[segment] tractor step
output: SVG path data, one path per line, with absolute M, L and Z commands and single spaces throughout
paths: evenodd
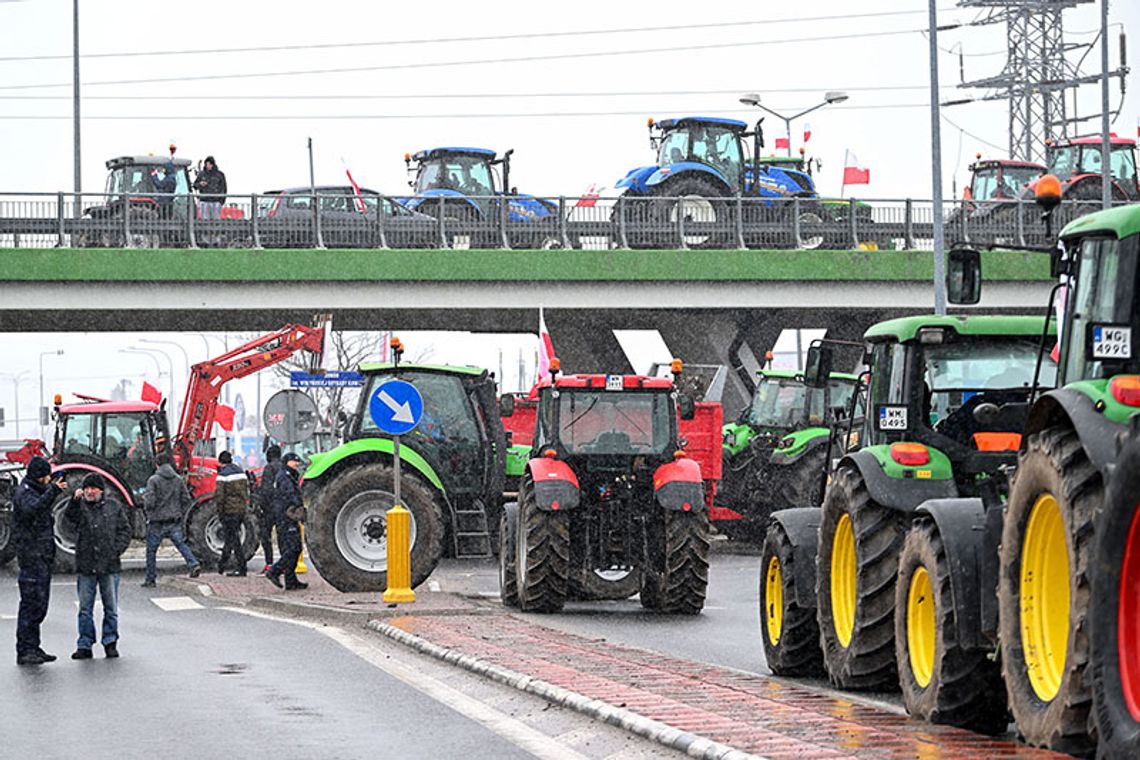
M 470 510 L 453 510 L 452 515 L 452 530 L 454 554 L 455 558 L 487 558 L 492 556 L 492 547 L 486 514 L 483 509 L 472 509 Z

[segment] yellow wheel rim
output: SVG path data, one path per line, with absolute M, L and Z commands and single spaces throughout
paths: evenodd
M 932 586 L 928 572 L 924 567 L 918 566 L 912 575 L 909 588 L 907 606 L 907 645 L 911 670 L 917 684 L 923 688 L 928 686 L 933 676 L 936 640 L 936 620 Z
M 856 561 L 854 536 L 852 522 L 848 514 L 843 514 L 838 522 L 833 540 L 830 568 L 830 591 L 832 610 L 833 625 L 840 644 L 845 648 L 849 646 L 853 635 L 856 603 Z
M 765 585 L 765 621 L 769 644 L 777 645 L 781 637 L 783 620 L 783 598 L 782 575 L 778 556 L 771 556 L 767 567 Z
M 1020 593 L 1020 616 L 1022 641 L 1028 677 L 1038 698 L 1047 703 L 1056 697 L 1060 690 L 1065 669 L 1070 623 L 1070 566 L 1066 531 L 1059 504 L 1053 494 L 1045 493 L 1038 498 L 1031 511 L 1021 552 Z

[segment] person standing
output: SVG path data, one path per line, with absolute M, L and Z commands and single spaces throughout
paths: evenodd
M 194 184 L 199 193 L 200 219 L 205 220 L 221 220 L 221 208 L 225 200 L 227 189 L 225 174 L 218 169 L 213 156 L 207 156 L 204 162 L 204 167 L 198 174 Z M 206 236 L 206 242 L 217 245 L 221 243 L 221 235 Z
M 231 452 L 224 451 L 217 457 L 221 467 L 217 473 L 215 498 L 219 518 L 221 522 L 224 543 L 218 566 L 218 574 L 224 573 L 231 557 L 236 567 L 226 575 L 232 577 L 244 577 L 247 573 L 241 536 L 241 531 L 249 503 L 249 484 L 247 476 L 240 466 L 234 461 Z
M 77 660 L 91 659 L 93 646 L 96 640 L 93 611 L 95 596 L 98 589 L 103 608 L 101 640 L 107 658 L 119 658 L 117 645 L 119 638 L 117 601 L 121 567 L 120 557 L 130 544 L 131 529 L 124 507 L 118 500 L 104 497 L 104 482 L 101 476 L 93 472 L 87 474 L 64 511 L 64 518 L 76 533 L 76 563 L 78 603 L 78 634 L 77 647 L 71 658 Z
M 201 567 L 199 562 L 185 541 L 181 527 L 181 521 L 191 505 L 192 499 L 185 484 L 174 469 L 172 456 L 166 451 L 157 457 L 158 470 L 148 479 L 144 496 L 144 508 L 147 519 L 146 550 L 146 575 L 142 587 L 154 587 L 156 583 L 156 552 L 164 538 L 170 538 L 186 562 L 190 577 L 199 577 Z
M 264 557 L 264 566 L 261 574 L 267 574 L 274 563 L 273 533 L 277 520 L 273 496 L 276 476 L 282 468 L 280 446 L 273 444 L 266 449 L 266 464 L 263 469 L 257 491 L 257 500 L 259 537 Z
M 277 530 L 281 555 L 265 576 L 277 587 L 282 588 L 281 575 L 285 578 L 284 586 L 285 590 L 298 590 L 307 588 L 308 584 L 298 580 L 296 574 L 296 566 L 302 550 L 301 544 L 300 527 L 306 517 L 299 485 L 300 475 L 299 471 L 300 457 L 291 451 L 282 458 L 283 466 L 275 478 L 274 508 L 278 516 Z
M 153 184 L 156 195 L 155 199 L 158 205 L 160 219 L 170 219 L 173 215 L 174 194 L 177 188 L 176 170 L 172 161 L 167 161 L 165 165 L 152 171 Z
M 44 457 L 36 456 L 30 460 L 26 476 L 16 490 L 13 499 L 13 539 L 19 566 L 18 588 L 20 597 L 17 620 L 16 645 L 17 665 L 36 665 L 54 661 L 58 658 L 41 649 L 40 628 L 49 608 L 52 567 L 55 555 L 52 507 L 57 497 L 66 490 L 66 481 L 60 476 L 53 483 L 50 463 Z

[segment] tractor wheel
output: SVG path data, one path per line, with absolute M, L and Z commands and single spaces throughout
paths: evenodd
M 785 466 L 773 468 L 772 478 L 775 483 L 770 511 L 774 512 L 789 508 L 818 506 L 823 485 L 826 478 L 827 464 L 827 445 L 815 446 L 793 462 Z
M 213 500 L 207 499 L 194 506 L 186 522 L 186 541 L 204 569 L 214 569 L 218 567 L 224 545 L 221 522 Z M 243 562 L 248 563 L 259 549 L 258 524 L 252 513 L 247 512 L 244 517 L 240 535 L 243 558 Z
M 499 574 L 500 598 L 503 605 L 510 607 L 519 607 L 519 600 L 517 578 L 517 547 L 519 506 L 515 501 L 504 505 L 500 519 L 499 532 Z
M 709 526 L 707 513 L 703 511 L 686 512 L 667 510 L 661 513 L 660 529 L 650 541 L 658 545 L 656 552 L 651 548 L 651 555 L 661 553 L 654 563 L 656 567 L 645 568 L 642 574 L 640 594 L 642 606 L 664 613 L 695 615 L 701 612 L 706 598 L 709 562 Z
M 516 556 L 519 605 L 522 610 L 530 612 L 556 612 L 561 610 L 566 599 L 570 549 L 569 515 L 564 512 L 540 510 L 534 500 L 533 488 L 528 479 L 520 492 L 519 513 L 519 531 Z
M 74 574 L 76 570 L 76 560 L 75 556 L 77 535 L 74 529 L 63 517 L 65 509 L 68 505 L 74 491 L 78 486 L 78 481 L 73 481 L 67 490 L 58 496 L 52 507 L 53 523 L 53 536 L 55 543 L 55 558 L 52 572 L 60 574 Z
M 1088 725 L 1091 698 L 1088 672 L 1089 555 L 1093 538 L 1093 514 L 1102 502 L 1103 490 L 1100 474 L 1089 460 L 1077 434 L 1070 428 L 1051 428 L 1031 436 L 1019 462 L 1005 511 L 999 558 L 999 634 L 1002 668 L 1011 710 L 1021 736 L 1032 745 L 1080 755 L 1091 748 Z
M 15 545 L 12 536 L 12 511 L 8 508 L 0 509 L 0 568 L 11 560 L 16 555 Z
M 584 601 L 615 601 L 627 599 L 640 592 L 641 572 L 635 568 L 610 569 L 606 570 L 581 568 L 572 572 L 568 580 L 568 597 Z
M 732 204 L 724 198 L 723 189 L 715 183 L 697 176 L 684 176 L 657 186 L 653 194 L 660 198 L 655 201 L 653 209 L 654 222 L 662 242 L 661 248 L 677 248 L 678 240 L 677 234 L 679 217 L 683 217 L 685 229 L 683 240 L 685 246 L 692 248 L 714 249 L 726 247 L 734 237 Z
M 860 472 L 855 467 L 845 466 L 837 471 L 822 508 L 816 584 L 819 626 L 825 667 L 832 683 L 841 688 L 856 690 L 895 690 L 898 684 L 894 643 L 894 608 L 898 558 L 903 536 L 903 521 L 901 515 L 872 501 Z
M 129 211 L 130 215 L 130 234 L 126 247 L 136 248 L 155 249 L 161 247 L 161 237 L 154 229 L 159 217 L 155 210 L 146 207 L 132 206 Z
M 306 542 L 310 557 L 322 578 L 341 591 L 360 591 L 383 592 L 387 585 L 387 511 L 394 506 L 393 471 L 389 464 L 377 462 L 341 472 L 316 492 L 306 528 Z M 436 567 L 443 553 L 444 511 L 435 491 L 405 469 L 401 476 L 401 501 L 410 513 L 411 587 L 419 586 Z
M 956 613 L 951 585 L 949 559 L 934 519 L 924 517 L 917 520 L 905 538 L 900 556 L 895 596 L 895 650 L 904 702 L 910 715 L 929 722 L 953 725 L 992 735 L 1004 732 L 1009 722 L 1007 704 L 999 666 L 989 658 L 987 650 L 964 650 L 957 640 Z
M 823 229 L 824 221 L 827 217 L 826 212 L 816 204 L 802 204 L 799 216 L 801 231 L 800 237 L 795 246 L 801 249 L 812 250 L 821 248 L 825 240 Z M 803 227 L 811 227 L 809 231 L 804 231 Z
M 767 664 L 772 673 L 781 676 L 816 676 L 824 674 L 815 606 L 805 608 L 796 600 L 800 598 L 796 585 L 795 547 L 784 526 L 773 520 L 768 529 L 761 554 L 759 590 L 760 628 Z
M 1118 458 L 1109 487 L 1097 535 L 1090 607 L 1092 683 L 1099 754 L 1104 757 L 1140 757 L 1140 503 L 1140 439 L 1134 429 L 1131 439 Z

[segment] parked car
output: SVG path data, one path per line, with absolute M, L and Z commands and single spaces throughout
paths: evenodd
M 381 193 L 361 188 L 358 195 L 352 186 L 317 186 L 315 190 L 320 206 L 321 237 L 326 247 L 345 248 L 379 247 L 384 243 L 393 248 L 421 248 L 435 246 L 439 241 L 438 224 L 432 217 L 411 210 Z M 258 197 L 259 234 L 264 247 L 312 247 L 316 245 L 313 208 L 313 190 L 307 186 L 266 192 Z

